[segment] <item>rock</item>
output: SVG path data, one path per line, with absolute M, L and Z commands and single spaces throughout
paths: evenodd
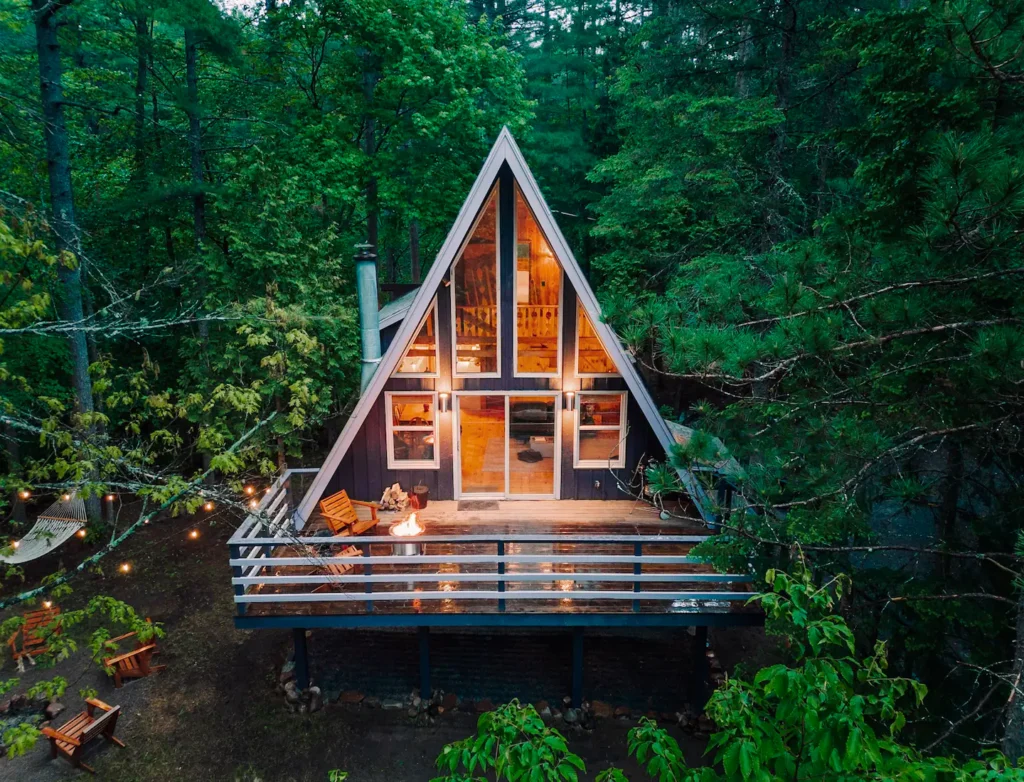
M 697 720 L 697 732 L 704 734 L 710 734 L 714 728 L 714 724 L 705 714 L 701 714 Z
M 558 709 L 554 709 L 552 712 L 552 719 L 556 720 L 564 718 L 562 712 Z
M 22 694 L 13 697 L 10 702 L 10 711 L 16 711 L 28 705 L 28 700 L 27 696 Z
M 411 703 L 411 709 L 418 713 L 421 708 L 423 703 L 422 699 L 418 696 L 413 696 Z
M 324 701 L 321 689 L 316 686 L 311 686 L 307 692 L 309 700 L 309 709 L 310 713 L 315 713 L 324 707 Z
M 51 701 L 44 709 L 44 713 L 46 720 L 53 720 L 61 713 L 65 710 L 65 706 L 57 701 Z
M 578 709 L 569 707 L 563 713 L 563 718 L 567 724 L 575 724 L 579 722 L 580 717 Z
M 297 684 L 292 680 L 285 685 L 285 694 L 286 702 L 290 705 L 297 705 L 302 699 L 302 695 L 298 688 Z
M 552 718 L 552 711 L 547 701 L 541 699 L 535 706 L 539 716 L 546 720 Z
M 382 707 L 382 703 L 381 699 L 375 696 L 368 696 L 362 701 L 362 705 L 367 708 L 371 708 L 376 709 Z
M 476 702 L 475 710 L 479 713 L 489 712 L 494 710 L 495 707 L 492 701 L 488 697 Z
M 625 718 L 627 719 L 631 717 L 631 711 L 628 707 L 624 706 L 619 706 L 614 709 L 614 717 L 619 718 Z
M 591 704 L 591 713 L 598 718 L 609 718 L 613 716 L 613 710 L 610 705 L 602 701 L 595 700 Z
M 404 706 L 403 701 L 391 699 L 387 699 L 382 702 L 382 708 L 386 710 L 395 710 L 402 709 Z
M 420 713 L 418 708 L 414 707 L 410 707 L 407 713 L 410 718 L 414 718 L 418 717 Z
M 367 699 L 361 692 L 353 690 L 348 690 L 341 693 L 338 699 L 338 702 L 350 704 L 358 704 L 363 702 Z
M 452 711 L 456 709 L 458 704 L 457 696 L 453 693 L 446 693 L 442 698 L 440 702 L 441 708 L 445 711 Z
M 279 684 L 286 684 L 295 680 L 294 666 L 291 669 L 285 670 L 283 668 L 279 676 Z
M 0 714 L 5 714 L 12 709 L 12 700 L 7 700 L 0 704 Z
M 571 696 L 568 696 L 568 695 L 563 697 L 562 702 L 563 706 L 567 707 L 571 706 L 572 701 Z

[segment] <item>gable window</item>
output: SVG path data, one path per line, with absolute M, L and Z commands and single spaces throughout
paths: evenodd
M 560 341 L 561 268 L 533 213 L 517 184 L 515 190 L 516 304 L 516 361 L 515 376 L 555 376 L 559 374 L 560 360 Z
M 574 463 L 576 468 L 620 468 L 625 466 L 627 392 L 609 392 L 580 392 L 577 406 Z
M 497 238 L 498 232 L 497 184 L 492 191 L 452 270 L 452 287 L 454 322 L 454 375 L 500 377 L 499 360 L 499 302 Z
M 384 395 L 387 418 L 387 453 L 389 469 L 405 469 L 418 468 L 435 469 L 439 467 L 437 440 L 437 394 L 432 392 L 389 392 Z
M 418 333 L 408 348 L 394 373 L 412 377 L 436 377 L 438 370 L 438 346 L 436 316 L 436 306 L 432 303 L 420 327 Z
M 577 301 L 576 373 L 578 377 L 592 377 L 614 375 L 618 374 L 615 364 L 611 359 L 580 301 Z

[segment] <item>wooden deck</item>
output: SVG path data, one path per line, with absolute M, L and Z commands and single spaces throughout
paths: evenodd
M 316 515 L 299 533 L 276 533 L 269 538 L 247 533 L 232 538 L 235 598 L 243 617 L 374 617 L 376 625 L 387 624 L 383 616 L 516 615 L 523 621 L 530 615 L 749 614 L 750 578 L 745 574 L 720 574 L 689 554 L 707 534 L 705 529 L 675 520 L 663 521 L 652 507 L 627 501 L 506 501 L 471 503 L 432 502 L 416 516 L 425 529 L 416 556 L 401 556 L 393 549 L 396 539 L 386 534 L 390 525 L 407 517 L 410 513 L 382 513 L 382 523 L 368 536 L 334 538 Z M 355 564 L 345 575 L 325 574 L 326 563 Z M 344 545 L 358 545 L 364 556 L 354 559 L 336 556 Z

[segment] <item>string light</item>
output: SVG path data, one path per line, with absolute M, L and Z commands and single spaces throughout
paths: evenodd
M 115 496 L 114 494 L 108 494 L 106 495 L 106 499 L 109 503 L 110 502 L 114 501 L 116 497 Z
M 214 503 L 211 501 L 206 501 L 203 506 L 204 511 L 212 511 L 214 508 Z
M 123 562 L 119 568 L 121 572 L 126 574 L 131 571 L 131 564 L 127 562 Z
M 66 501 L 64 502 L 70 501 L 71 497 L 69 496 L 71 495 L 66 493 L 62 495 L 62 501 Z
M 254 509 L 258 507 L 258 502 L 255 498 L 251 500 L 250 500 L 248 504 L 250 508 Z
M 20 545 L 20 541 L 15 540 L 11 542 L 11 546 L 13 549 L 17 549 Z
M 252 495 L 255 493 L 255 489 L 256 488 L 251 485 L 247 485 L 244 490 L 247 495 Z
M 85 538 L 87 533 L 85 529 L 83 528 L 84 529 L 79 529 L 76 534 L 79 538 Z
M 43 603 L 44 608 L 49 609 L 51 608 L 53 604 L 51 600 L 44 600 Z
M 199 538 L 199 531 L 196 529 L 192 529 L 189 533 L 189 537 L 194 540 Z
M 26 500 L 30 498 L 31 494 L 27 489 L 23 489 L 18 492 L 19 499 Z

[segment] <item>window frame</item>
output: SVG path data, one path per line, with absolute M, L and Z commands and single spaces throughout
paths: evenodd
M 453 378 L 501 378 L 502 362 L 502 346 L 501 342 L 502 308 L 501 273 L 500 259 L 501 253 L 501 211 L 500 180 L 496 179 L 471 227 L 463 238 L 462 243 L 449 270 L 449 286 L 450 291 L 451 373 Z M 458 372 L 458 336 L 456 331 L 457 311 L 455 272 L 458 265 L 463 259 L 463 254 L 484 215 L 488 204 L 493 196 L 495 203 L 495 250 L 494 255 L 495 271 L 496 319 L 496 372 L 462 373 Z
M 384 393 L 387 457 L 387 465 L 390 470 L 425 469 L 440 469 L 439 417 L 438 396 L 437 391 L 423 390 L 421 391 L 389 391 Z M 400 425 L 396 426 L 393 420 L 393 398 L 398 397 L 431 397 L 433 406 L 433 420 L 430 426 L 416 426 Z M 394 449 L 394 436 L 397 431 L 409 431 L 432 432 L 434 439 L 433 460 L 396 460 Z
M 573 463 L 575 469 L 619 469 L 625 467 L 626 455 L 626 445 L 628 434 L 628 391 L 604 391 L 582 390 L 575 393 L 577 397 L 574 418 L 574 442 Z M 619 440 L 619 457 L 615 460 L 584 460 L 580 458 L 580 431 L 618 431 L 620 435 Z M 586 425 L 581 425 L 581 415 L 583 408 L 583 400 L 584 396 L 618 396 L 620 400 L 620 417 L 619 424 L 615 426 L 590 424 Z
M 438 378 L 440 371 L 440 346 L 439 323 L 437 312 L 437 301 L 436 296 L 429 306 L 426 314 L 420 322 L 414 334 L 413 339 L 405 349 L 392 376 L 398 378 Z M 435 371 L 423 373 L 401 372 L 400 367 L 419 334 L 430 317 L 434 317 L 435 363 Z
M 596 328 L 592 319 L 577 295 L 576 307 L 577 305 L 574 341 L 574 359 L 576 378 L 598 378 L 621 377 L 621 373 L 617 369 L 616 363 Z M 589 372 L 585 373 L 580 370 L 580 315 L 586 319 L 609 359 L 616 368 L 612 373 L 597 373 Z
M 565 309 L 565 274 L 561 263 L 535 214 L 526 199 L 526 194 L 516 181 L 514 182 L 512 203 L 513 213 L 512 217 L 513 237 L 513 263 L 518 275 L 518 235 L 517 204 L 516 193 L 521 194 L 525 205 L 538 230 L 551 251 L 559 270 L 559 291 L 557 337 L 557 358 L 555 371 L 546 373 L 522 372 L 518 370 L 519 357 L 518 348 L 518 278 L 513 299 L 514 322 L 513 333 L 513 378 L 559 378 L 562 374 L 563 337 Z

